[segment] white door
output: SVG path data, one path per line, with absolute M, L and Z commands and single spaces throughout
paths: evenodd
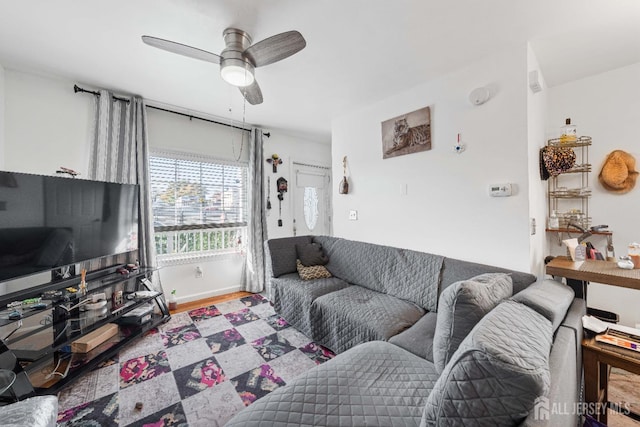
M 330 197 L 331 181 L 330 169 L 327 167 L 311 165 L 293 162 L 293 208 L 293 235 L 331 235 L 331 216 Z

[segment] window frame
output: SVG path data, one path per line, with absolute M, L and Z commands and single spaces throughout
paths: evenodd
M 244 253 L 244 244 L 246 240 L 248 225 L 248 162 L 236 161 L 210 156 L 170 150 L 151 150 L 149 156 L 149 177 L 150 187 L 153 186 L 151 163 L 153 157 L 160 158 L 238 167 L 243 169 L 243 178 L 242 189 L 244 196 L 239 208 L 244 221 L 236 222 L 173 225 L 153 226 L 154 232 L 154 241 L 157 257 L 160 262 L 166 263 L 195 261 L 204 258 L 233 253 Z M 198 241 L 201 249 L 187 251 L 175 250 L 180 247 L 179 242 L 188 242 L 189 238 Z M 212 249 L 211 236 L 214 232 L 218 236 L 214 239 L 223 242 Z M 155 214 L 152 199 L 151 201 L 152 223 L 155 223 Z M 166 246 L 170 252 L 164 252 L 158 249 Z M 201 248 L 207 240 L 207 249 Z

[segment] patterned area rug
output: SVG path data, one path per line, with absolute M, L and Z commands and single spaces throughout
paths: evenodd
M 59 394 L 58 426 L 199 426 L 206 427 L 222 425 L 240 410 L 309 369 L 332 358 L 335 354 L 313 342 L 276 314 L 266 299 L 256 294 L 239 299 L 173 315 L 170 321 L 151 331 L 142 338 L 120 352 L 117 358 L 109 361 L 76 381 Z

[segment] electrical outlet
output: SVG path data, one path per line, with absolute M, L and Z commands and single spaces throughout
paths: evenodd
M 531 218 L 530 221 L 530 233 L 531 235 L 535 235 L 536 233 L 536 229 L 537 227 L 535 218 Z
M 196 266 L 195 273 L 195 278 L 202 278 L 203 276 L 203 271 L 201 267 L 200 266 Z
M 358 215 L 357 210 L 350 210 L 349 213 L 349 220 L 356 220 L 358 219 Z

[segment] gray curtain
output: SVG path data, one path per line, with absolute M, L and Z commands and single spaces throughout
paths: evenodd
M 246 262 L 241 288 L 246 291 L 255 293 L 263 291 L 265 284 L 265 265 L 264 242 L 267 238 L 267 231 L 265 211 L 265 195 L 263 173 L 263 166 L 265 162 L 263 158 L 263 131 L 253 127 L 249 143 L 248 192 L 248 228 Z
M 152 222 L 148 165 L 149 154 L 147 136 L 146 107 L 141 97 L 129 97 L 129 102 L 114 100 L 111 92 L 102 90 L 96 101 L 96 111 L 89 160 L 89 178 L 96 180 L 140 185 L 139 218 L 140 225 L 138 235 L 139 247 L 138 258 L 142 266 L 156 267 L 155 249 Z M 123 261 L 119 260 L 101 260 L 101 267 Z M 91 269 L 97 269 L 93 265 Z

